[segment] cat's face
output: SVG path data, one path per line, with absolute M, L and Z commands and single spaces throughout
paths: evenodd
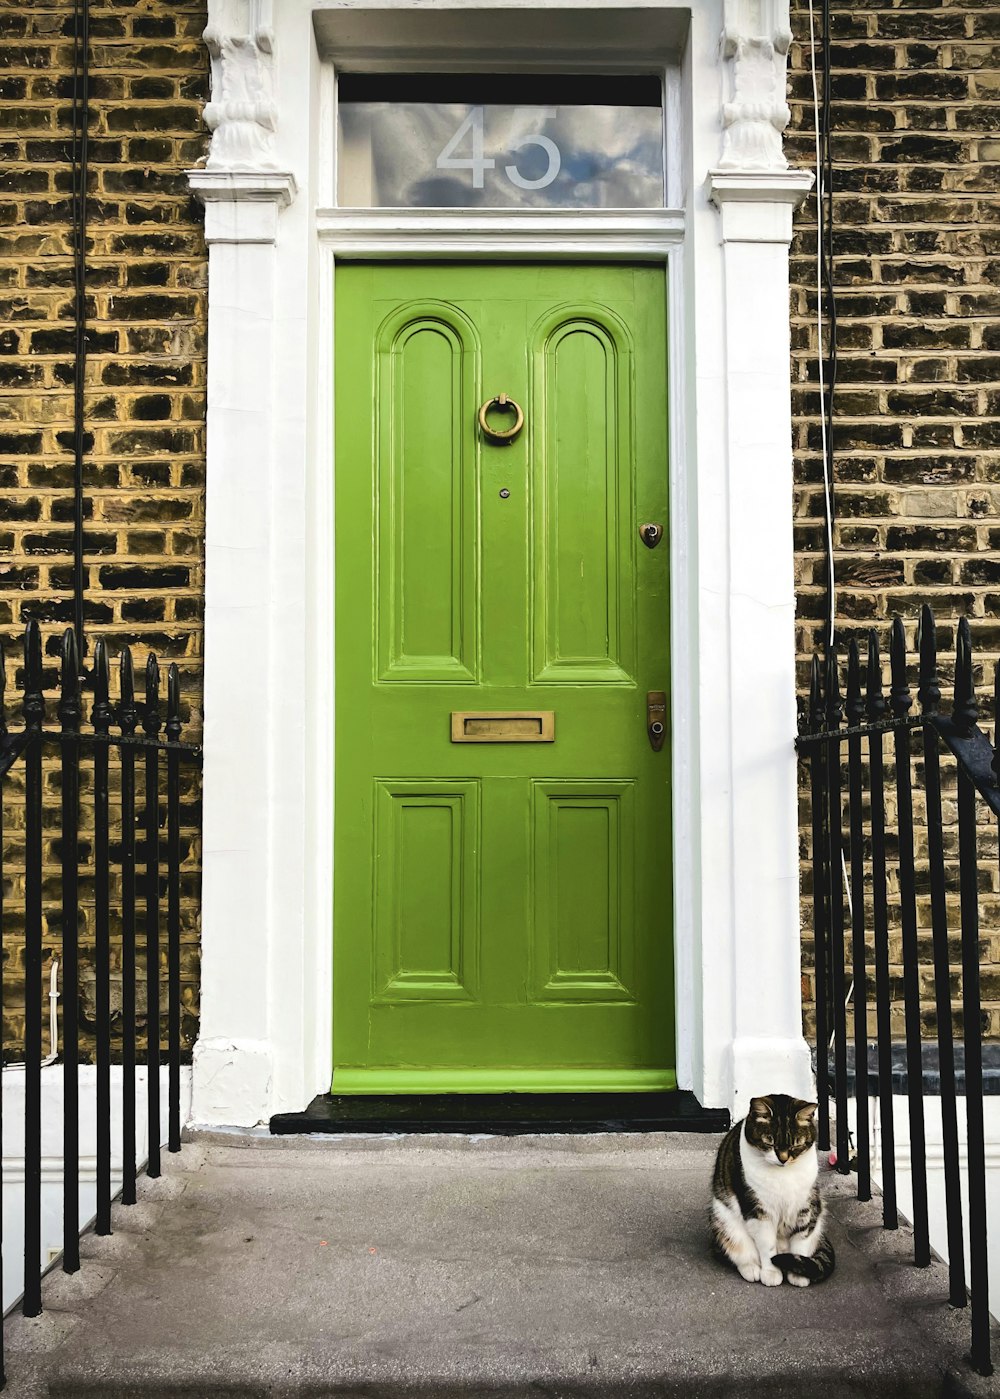
M 817 1104 L 790 1097 L 784 1093 L 752 1098 L 745 1126 L 745 1138 L 770 1163 L 781 1166 L 796 1159 L 811 1148 L 818 1137 L 814 1118 Z

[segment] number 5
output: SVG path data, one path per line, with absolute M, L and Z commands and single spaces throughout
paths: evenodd
M 526 190 L 543 189 L 550 185 L 557 177 L 561 168 L 561 153 L 556 143 L 546 136 L 536 134 L 525 136 L 510 146 L 511 153 L 515 153 L 532 146 L 539 147 L 545 151 L 548 158 L 547 168 L 540 177 L 533 179 L 523 176 L 514 164 L 505 166 L 505 175 L 517 187 Z M 514 114 L 515 121 L 519 115 L 530 113 L 541 119 L 556 117 L 556 108 L 543 107 L 541 108 L 516 108 Z

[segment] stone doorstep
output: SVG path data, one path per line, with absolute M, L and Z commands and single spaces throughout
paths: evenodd
M 946 1268 L 914 1269 L 908 1262 L 909 1231 L 883 1232 L 878 1205 L 857 1203 L 850 1178 L 824 1176 L 838 1254 L 838 1271 L 822 1288 L 752 1287 L 708 1255 L 705 1216 L 716 1138 L 682 1134 L 492 1137 L 277 1138 L 209 1132 L 165 1160 L 160 1181 L 142 1180 L 138 1207 L 116 1207 L 112 1237 L 85 1236 L 81 1273 L 48 1275 L 41 1318 L 7 1321 L 8 1399 L 34 1396 L 268 1399 L 301 1396 L 527 1399 L 571 1397 L 713 1399 L 717 1396 L 936 1399 L 1000 1394 L 1000 1383 L 975 1376 L 967 1364 L 968 1313 L 948 1310 Z

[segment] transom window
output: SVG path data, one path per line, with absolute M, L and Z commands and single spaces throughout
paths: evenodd
M 398 208 L 655 208 L 664 206 L 664 140 L 662 84 L 659 76 L 631 75 L 623 77 L 463 74 L 342 74 L 338 86 L 338 201 L 341 207 Z

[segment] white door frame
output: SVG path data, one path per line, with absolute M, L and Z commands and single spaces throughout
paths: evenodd
M 432 16 L 388 0 L 377 6 L 307 1 L 211 0 L 207 39 L 213 58 L 212 147 L 206 169 L 189 173 L 204 204 L 210 253 L 202 1025 L 194 1063 L 194 1120 L 248 1126 L 297 1108 L 329 1087 L 332 1056 L 333 705 L 333 274 L 336 257 L 590 257 L 664 261 L 668 267 L 675 912 L 678 1080 L 706 1105 L 743 1109 L 749 1092 L 809 1091 L 809 1064 L 800 1024 L 787 266 L 792 209 L 809 187 L 809 177 L 787 169 L 780 151 L 787 21 L 779 0 L 698 7 L 604 3 L 585 7 L 456 4 L 433 7 L 447 21 L 448 53 L 425 47 Z M 608 36 L 667 32 L 684 42 L 666 100 L 676 148 L 667 192 L 679 208 L 657 212 L 371 213 L 333 209 L 336 44 L 353 44 L 354 61 L 374 68 L 470 66 L 490 15 L 515 9 L 520 34 L 536 28 L 532 60 L 541 70 L 628 63 L 626 48 L 607 59 Z M 733 99 L 719 111 L 720 79 Z

